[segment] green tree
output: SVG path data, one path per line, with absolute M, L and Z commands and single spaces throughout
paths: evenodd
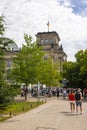
M 14 63 L 13 65 L 14 67 L 12 72 L 12 76 L 14 80 L 15 78 L 15 81 L 21 83 L 25 83 L 26 89 L 29 84 L 30 83 L 37 83 L 37 78 L 36 71 L 38 63 L 39 62 L 41 61 L 43 56 L 44 56 L 44 52 L 41 51 L 41 48 L 38 47 L 37 44 L 32 42 L 32 37 L 27 35 L 24 35 L 25 40 L 26 44 L 22 46 L 22 47 L 19 53 L 16 56 L 14 60 L 13 58 Z M 25 94 L 25 99 L 27 98 Z
M 4 25 L 5 21 L 4 20 L 4 16 L 0 16 L 0 35 L 3 35 L 5 31 L 5 26 Z
M 83 50 L 78 51 L 75 55 L 76 59 L 76 63 L 80 69 L 79 74 L 79 86 L 83 87 L 87 87 L 87 77 L 86 79 L 87 75 L 87 49 L 83 51 Z
M 26 83 L 26 85 L 27 87 L 29 83 L 33 83 L 36 82 L 36 69 L 37 63 L 41 61 L 41 59 L 44 54 L 38 46 L 34 43 L 32 43 L 32 38 L 30 35 L 28 38 L 28 35 L 25 35 L 25 37 L 26 45 L 23 45 L 20 51 L 16 56 L 14 60 L 13 58 L 14 64 L 13 63 L 14 68 L 13 71 L 13 75 L 15 78 L 15 79 L 17 82 Z
M 5 25 L 4 16 L 0 16 L 0 36 L 1 34 L 0 41 L 0 45 L 2 49 L 6 49 L 6 46 L 8 46 L 8 44 L 14 43 L 14 41 L 8 38 L 4 37 L 1 37 L 4 35 L 5 29 Z
M 4 76 L 3 73 L 5 69 L 4 58 L 4 53 L 2 49 L 1 48 L 0 46 L 0 87 L 1 85 L 2 84 L 4 80 Z
M 81 50 L 79 51 L 75 54 L 76 62 L 65 62 L 63 66 L 64 70 L 62 74 L 64 78 L 68 81 L 67 84 L 68 87 L 78 87 L 82 88 L 87 87 L 87 81 L 86 76 L 87 78 L 87 48 L 85 51 Z
M 13 101 L 15 93 L 14 88 L 9 85 L 7 85 L 7 83 L 5 81 L 5 65 L 4 58 L 5 54 L 4 56 L 4 50 L 2 50 L 1 46 L 0 49 L 0 105 L 3 104 L 5 104 L 11 101 Z
M 38 63 L 37 67 L 36 71 L 37 69 L 37 76 L 38 82 L 39 80 L 42 84 L 46 84 L 48 86 L 58 86 L 59 81 L 60 79 L 60 75 L 58 71 L 58 67 L 57 64 L 53 64 L 52 61 L 52 59 L 48 59 L 44 60 L 42 58 L 41 62 Z
M 0 105 L 3 104 L 5 104 L 13 100 L 14 98 L 15 93 L 14 88 L 9 85 L 7 85 L 7 83 L 5 81 L 5 72 L 6 74 L 5 67 L 5 51 L 3 47 L 3 41 L 1 37 L 0 38 Z M 4 25 L 4 23 L 3 16 L 0 16 L 0 35 L 3 35 L 5 30 Z M 6 43 L 5 39 L 4 38 L 4 43 Z
M 44 60 L 45 51 L 44 53 L 42 50 L 42 48 L 37 46 L 37 43 L 33 43 L 32 41 L 32 37 L 27 35 L 24 35 L 25 40 L 26 44 L 22 46 L 22 47 L 19 53 L 18 53 L 13 61 L 14 61 L 14 67 L 12 72 L 13 78 L 16 82 L 25 83 L 27 88 L 29 83 L 36 84 L 34 83 L 38 83 L 38 81 L 43 84 L 52 85 L 54 81 L 53 78 L 56 77 L 55 79 L 57 79 L 58 72 L 54 71 L 52 67 L 52 60 L 48 59 L 49 60 Z
M 4 52 L 1 47 L 0 45 L 0 104 L 3 104 L 5 102 L 4 93 L 4 86 L 6 85 L 4 81 L 4 72 L 5 68 L 4 57 Z M 3 16 L 0 16 L 0 35 L 2 35 L 3 34 L 5 29 L 4 28 L 4 23 L 3 25 L 4 19 L 3 21 Z M 1 43 L 1 42 L 0 41 L 0 43 Z
M 63 65 L 64 70 L 63 70 L 62 74 L 64 78 L 65 78 L 67 82 L 66 86 L 71 87 L 77 87 L 77 82 L 79 69 L 77 65 L 76 64 L 76 63 L 69 61 L 70 62 L 65 62 Z

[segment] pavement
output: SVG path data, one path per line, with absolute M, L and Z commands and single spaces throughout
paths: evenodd
M 40 106 L 27 112 L 20 115 L 15 116 L 5 121 L 0 123 L 0 130 L 87 130 L 87 101 L 83 101 L 82 105 L 83 107 L 83 114 L 81 115 L 76 115 L 75 113 L 71 113 L 70 110 L 70 105 L 68 100 L 67 99 L 63 100 L 61 96 L 58 100 L 56 97 L 52 97 L 52 98 L 47 99 L 47 103 L 43 104 Z

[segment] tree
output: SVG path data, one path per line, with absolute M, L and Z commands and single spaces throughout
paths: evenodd
M 0 46 L 0 87 L 1 85 L 2 84 L 4 80 L 3 81 L 4 77 L 3 72 L 5 70 L 4 57 L 4 53 L 2 49 L 1 48 Z
M 87 74 L 87 48 L 85 51 L 81 50 L 79 51 L 75 54 L 76 62 L 65 62 L 63 66 L 64 70 L 62 74 L 64 78 L 68 81 L 67 84 L 68 87 L 73 87 L 77 88 L 78 87 L 83 88 L 87 87 L 87 78 L 86 80 Z
M 36 83 L 39 81 L 43 84 L 44 83 L 48 85 L 51 85 L 53 80 L 53 78 L 52 78 L 55 71 L 52 70 L 52 63 L 51 61 L 53 60 L 47 59 L 49 60 L 44 60 L 44 58 L 45 52 L 42 51 L 42 47 L 38 47 L 37 43 L 33 43 L 32 41 L 32 37 L 27 35 L 24 35 L 25 40 L 26 44 L 27 45 L 23 45 L 19 53 L 18 53 L 13 61 L 14 61 L 14 67 L 12 71 L 13 79 L 15 79 L 16 82 L 25 83 L 27 88 L 29 83 L 35 84 Z
M 0 16 L 0 36 L 1 34 L 0 41 L 0 45 L 2 49 L 6 49 L 6 46 L 8 46 L 8 44 L 14 43 L 14 41 L 8 38 L 2 37 L 4 34 L 5 30 L 5 26 L 4 23 L 5 25 L 4 16 Z
M 3 74 L 5 69 L 4 56 L 4 52 L 1 47 L 0 45 L 0 104 L 3 104 L 5 102 L 4 89 L 5 84 L 6 85 L 4 81 L 4 74 Z M 0 16 L 0 35 L 2 35 L 3 34 L 5 29 L 4 28 L 3 21 L 4 23 L 3 18 L 3 16 Z
M 55 65 L 57 64 L 52 65 L 52 59 L 48 59 L 44 60 L 42 58 L 42 61 L 38 63 L 37 70 L 36 68 L 37 72 L 37 76 L 38 82 L 39 80 L 42 84 L 46 84 L 48 86 L 58 86 L 58 83 L 60 79 L 60 76 L 58 72 L 58 66 Z
M 5 59 L 4 61 L 5 55 L 5 51 L 3 47 L 2 48 L 3 44 L 3 41 L 1 37 L 0 38 L 0 105 L 3 104 L 7 105 L 5 104 L 13 100 L 14 98 L 15 93 L 14 88 L 9 85 L 5 82 L 5 72 L 6 74 L 5 69 Z M 5 30 L 4 25 L 4 23 L 3 16 L 0 16 L 0 35 L 3 35 Z M 4 44 L 7 44 L 5 40 L 4 38 Z
M 14 77 L 12 78 L 16 80 L 14 81 L 21 83 L 25 83 L 26 89 L 27 87 L 29 84 L 30 83 L 36 83 L 37 81 L 37 80 L 36 70 L 38 62 L 40 62 L 44 54 L 41 50 L 41 48 L 40 48 L 36 45 L 37 44 L 32 42 L 32 37 L 27 35 L 24 35 L 25 40 L 26 44 L 27 45 L 23 45 L 20 51 L 16 56 L 15 59 L 13 59 L 14 64 L 13 65 L 14 67 L 12 71 L 12 76 L 10 77 Z M 27 98 L 26 96 L 25 99 Z
M 71 87 L 76 87 L 76 83 L 75 85 L 78 75 L 78 67 L 75 66 L 77 65 L 73 62 L 69 61 L 70 62 L 64 62 L 63 66 L 63 70 L 62 74 L 64 79 L 66 79 L 66 84 L 67 82 L 66 86 Z
M 35 43 L 32 43 L 32 38 L 30 35 L 29 38 L 26 34 L 25 37 L 26 45 L 23 45 L 23 46 L 18 54 L 17 54 L 15 59 L 13 59 L 14 63 L 14 65 L 12 65 L 16 68 L 13 69 L 13 75 L 15 76 L 15 80 L 19 82 L 26 83 L 26 85 L 27 87 L 29 83 L 34 83 L 36 79 L 36 72 L 35 74 L 36 70 L 36 68 L 38 61 L 39 63 L 44 53 L 42 52 L 40 48 L 39 49 Z
M 5 27 L 4 24 L 5 20 L 4 22 L 4 16 L 0 16 L 0 35 L 3 35 L 5 31 Z
M 14 99 L 15 91 L 14 93 L 14 88 L 9 85 L 8 86 L 4 79 L 6 78 L 4 77 L 5 71 L 5 67 L 4 56 L 4 52 L 1 48 L 0 46 L 0 105 L 3 104 L 5 104 L 13 100 Z
M 80 83 L 78 84 L 82 87 L 87 87 L 87 77 L 86 79 L 87 75 L 87 49 L 83 51 L 83 50 L 78 51 L 75 55 L 77 63 L 76 61 L 76 63 L 79 67 L 80 69 L 79 73 L 79 77 Z

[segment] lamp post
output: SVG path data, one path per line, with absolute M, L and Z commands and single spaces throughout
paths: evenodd
M 38 84 L 37 93 L 37 101 L 40 101 L 40 96 L 39 98 L 40 94 L 39 96 L 40 88 L 40 82 L 38 80 Z

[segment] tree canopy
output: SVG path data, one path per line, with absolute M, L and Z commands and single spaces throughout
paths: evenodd
M 6 72 L 5 64 L 6 66 L 5 61 L 5 51 L 3 47 L 5 47 L 6 44 L 7 46 L 7 40 L 10 41 L 10 39 L 6 38 L 4 38 L 0 37 L 0 105 L 5 104 L 13 100 L 15 95 L 15 91 L 13 87 L 7 84 L 5 80 L 6 80 L 5 74 Z M 0 16 L 0 35 L 3 35 L 5 30 L 3 16 Z
M 5 21 L 4 20 L 4 16 L 0 16 L 0 35 L 3 35 L 5 31 L 5 26 L 4 25 Z
M 87 77 L 86 79 L 87 75 L 87 49 L 83 51 L 83 50 L 78 51 L 75 55 L 76 61 L 77 62 L 65 62 L 63 66 L 64 69 L 63 74 L 62 72 L 64 78 L 66 78 L 67 82 L 67 86 L 70 87 L 78 87 L 83 88 L 87 87 Z
M 44 60 L 44 55 L 47 53 L 43 52 L 42 47 L 38 47 L 37 43 L 35 41 L 33 44 L 32 39 L 32 37 L 27 35 L 24 36 L 26 44 L 22 46 L 22 47 L 20 51 L 16 56 L 14 60 L 14 66 L 13 73 L 14 79 L 18 82 L 25 83 L 26 85 L 26 86 L 30 83 L 34 83 L 34 84 L 38 82 L 39 80 L 40 82 L 40 83 L 48 85 L 53 85 L 55 81 L 54 79 L 58 80 L 58 73 L 57 69 L 53 69 L 52 62 L 52 61 L 53 60 L 49 59 Z

